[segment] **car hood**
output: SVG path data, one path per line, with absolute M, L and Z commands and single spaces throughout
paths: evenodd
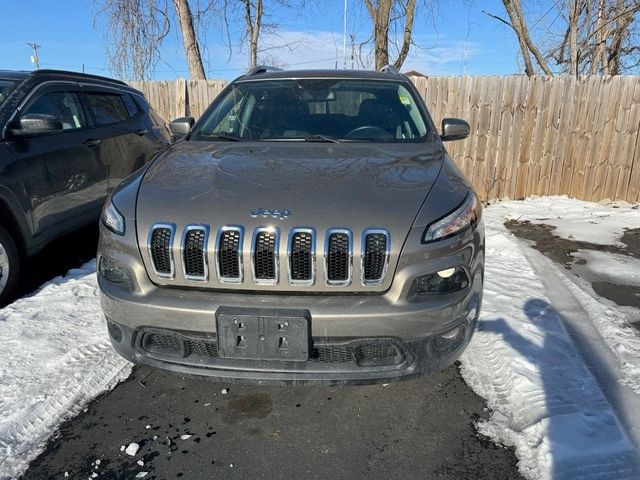
M 439 144 L 365 145 L 355 143 L 327 144 L 289 142 L 241 143 L 181 142 L 171 147 L 149 168 L 140 186 L 137 207 L 137 227 L 140 241 L 144 242 L 153 224 L 168 223 L 176 225 L 177 238 L 186 224 L 209 224 L 213 233 L 222 225 L 242 225 L 249 236 L 254 229 L 263 226 L 277 226 L 284 236 L 294 227 L 313 227 L 321 237 L 327 229 L 340 227 L 351 229 L 356 240 L 366 228 L 384 228 L 391 233 L 391 262 L 395 260 L 418 212 L 440 171 L 444 151 Z M 251 213 L 260 208 L 271 210 L 289 210 L 286 218 L 251 217 Z

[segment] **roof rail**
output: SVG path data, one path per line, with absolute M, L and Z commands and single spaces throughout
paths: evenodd
M 58 75 L 62 75 L 79 76 L 91 79 L 99 80 L 112 83 L 116 83 L 122 85 L 128 85 L 127 83 L 121 80 L 103 76 L 85 73 L 62 70 L 50 69 L 37 69 L 30 72 L 31 74 L 36 75 L 46 75 L 51 74 Z
M 245 75 L 246 76 L 250 76 L 263 73 L 270 72 L 275 72 L 282 71 L 282 69 L 277 67 L 260 65 L 262 66 L 257 66 L 250 69 Z
M 390 73 L 396 75 L 400 75 L 400 73 L 396 67 L 393 65 L 389 64 L 384 66 L 380 69 L 380 72 Z

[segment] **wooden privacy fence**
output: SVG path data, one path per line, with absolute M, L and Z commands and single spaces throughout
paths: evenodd
M 197 119 L 228 83 L 224 80 L 209 80 L 193 81 L 182 79 L 178 79 L 174 81 L 134 81 L 128 83 L 133 87 L 143 92 L 148 101 L 161 116 L 167 121 L 184 116 L 191 116 Z
M 520 198 L 532 195 L 566 194 L 583 200 L 598 201 L 605 199 L 640 202 L 640 76 L 603 77 L 599 76 L 581 78 L 565 77 L 488 76 L 484 77 L 411 77 L 424 99 L 438 127 L 443 117 L 461 117 L 471 124 L 471 134 L 465 141 L 447 143 L 447 148 L 456 163 L 471 180 L 483 200 L 498 198 Z M 151 103 L 166 120 L 189 114 L 197 118 L 225 85 L 224 81 L 186 81 L 181 79 L 173 82 L 132 82 L 133 86 L 143 91 Z

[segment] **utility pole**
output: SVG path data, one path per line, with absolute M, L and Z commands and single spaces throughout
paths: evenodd
M 350 35 L 351 41 L 351 69 L 353 70 L 355 67 L 354 63 L 355 61 L 355 35 L 353 34 Z
M 32 64 L 33 62 L 38 70 L 40 68 L 39 65 L 38 48 L 41 48 L 41 46 L 34 42 L 32 43 L 27 43 L 27 45 L 31 47 L 33 49 L 34 53 L 34 54 L 31 58 Z
M 343 20 L 344 24 L 343 37 L 343 69 L 347 69 L 347 22 L 348 4 L 348 0 L 344 0 L 344 9 Z

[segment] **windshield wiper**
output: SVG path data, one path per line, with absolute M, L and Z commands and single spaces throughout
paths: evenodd
M 307 142 L 319 142 L 336 143 L 340 143 L 340 141 L 331 137 L 319 134 L 315 134 L 305 138 L 304 140 Z
M 233 135 L 229 133 L 223 132 L 217 132 L 217 133 L 206 135 L 207 138 L 212 139 L 220 140 L 235 141 L 242 141 L 242 138 Z

